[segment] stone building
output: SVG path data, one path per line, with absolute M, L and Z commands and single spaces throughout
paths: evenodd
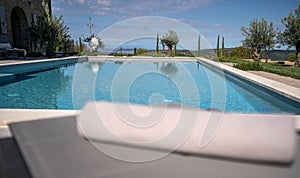
M 25 49 L 29 52 L 31 52 L 30 34 L 28 29 L 32 24 L 36 23 L 36 16 L 44 16 L 48 11 L 51 15 L 51 0 L 0 0 L 0 36 L 7 36 L 9 40 L 12 47 L 15 48 L 20 48 Z

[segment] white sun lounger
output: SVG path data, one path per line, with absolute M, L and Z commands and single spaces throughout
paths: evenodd
M 107 135 L 99 135 L 99 130 L 93 130 L 98 127 L 90 127 L 92 135 L 84 134 L 81 130 L 78 134 L 78 123 L 83 131 L 85 126 L 79 123 L 90 123 L 98 125 L 98 122 L 83 122 L 79 119 L 86 119 L 90 121 L 90 117 L 97 107 L 100 115 L 106 118 L 115 117 L 116 112 L 122 115 L 119 109 L 128 109 L 122 105 L 113 105 L 109 103 L 98 103 L 96 105 L 89 103 L 77 118 L 74 116 L 51 119 L 14 123 L 10 125 L 11 130 L 31 176 L 36 177 L 62 177 L 66 178 L 97 177 L 127 178 L 148 177 L 172 177 L 176 178 L 185 177 L 228 177 L 232 178 L 239 177 L 270 177 L 274 178 L 285 177 L 297 178 L 300 174 L 300 162 L 299 135 L 295 133 L 292 116 L 270 115 L 265 116 L 259 115 L 225 114 L 216 137 L 208 145 L 206 151 L 195 149 L 192 137 L 202 127 L 196 124 L 194 130 L 183 145 L 173 152 L 159 159 L 147 162 L 135 163 L 123 161 L 98 148 L 94 143 L 99 143 L 110 151 L 121 150 L 141 156 L 145 153 L 144 149 L 153 155 L 167 152 L 172 140 L 163 145 L 152 145 L 144 148 L 124 142 L 115 142 L 119 141 Z M 135 131 L 125 131 L 123 125 L 114 126 L 114 122 L 110 122 L 118 135 L 139 142 L 154 138 L 162 132 L 141 135 L 137 137 Z M 148 106 L 131 106 L 138 115 L 144 116 L 151 111 Z M 169 116 L 178 110 L 178 106 L 171 106 L 164 115 Z M 205 116 L 207 111 L 200 111 L 199 119 Z M 152 111 L 161 112 L 156 107 L 152 107 Z M 194 110 L 186 106 L 183 110 Z M 93 143 L 90 139 L 95 138 Z M 154 149 L 159 147 L 163 149 Z
M 100 103 L 88 103 L 77 119 L 77 123 L 78 129 L 82 136 L 90 140 L 96 147 L 98 142 L 106 142 L 124 145 L 128 146 L 169 151 L 198 156 L 207 156 L 258 162 L 287 163 L 291 163 L 295 157 L 296 143 L 296 137 L 295 120 L 292 115 L 273 115 L 251 114 L 240 114 L 224 113 L 216 111 L 206 111 L 186 106 L 182 108 L 178 105 L 152 106 L 153 107 L 116 103 L 98 102 Z
M 22 55 L 24 58 L 25 59 L 27 53 L 25 49 L 13 48 L 11 46 L 7 37 L 7 35 L 0 35 L 0 53 L 3 53 L 4 58 L 7 59 L 8 59 L 11 53 L 13 53 L 22 54 Z

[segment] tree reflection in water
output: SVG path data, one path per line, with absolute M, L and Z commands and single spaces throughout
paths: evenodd
M 162 65 L 160 69 L 160 71 L 166 75 L 170 78 L 172 79 L 175 78 L 176 75 L 178 71 L 178 68 L 177 68 L 175 63 L 167 63 L 165 66 L 165 63 L 162 63 Z

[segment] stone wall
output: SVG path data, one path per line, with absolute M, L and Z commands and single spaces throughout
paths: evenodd
M 12 46 L 13 47 L 24 48 L 28 51 L 30 52 L 31 51 L 30 42 L 30 38 L 28 28 L 32 25 L 33 21 L 35 15 L 45 15 L 45 11 L 43 5 L 46 5 L 47 9 L 48 7 L 51 14 L 51 0 L 1 0 L 0 2 L 0 6 L 4 7 L 6 28 L 8 37 Z M 15 27 L 16 29 L 11 29 Z

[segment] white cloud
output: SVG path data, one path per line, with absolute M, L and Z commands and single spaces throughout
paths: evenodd
M 84 4 L 88 1 L 86 0 L 52 0 L 51 2 L 53 3 L 51 4 L 58 5 L 64 4 L 68 5 L 83 4 Z
M 243 37 L 242 35 L 239 27 L 229 25 L 225 23 L 218 24 L 214 23 L 211 23 L 206 21 L 194 19 L 178 19 L 181 21 L 189 25 L 198 30 L 202 35 L 206 37 L 209 42 L 213 45 L 211 46 L 215 46 L 216 44 L 217 35 L 220 34 L 220 36 L 224 36 L 225 38 L 225 46 L 227 47 L 231 47 L 240 46 L 242 42 L 240 42 Z
M 78 0 L 76 1 L 80 4 L 83 4 L 87 1 L 85 0 Z
M 197 30 L 177 20 L 168 18 L 152 16 L 145 16 L 143 17 L 139 17 L 126 20 L 117 23 L 107 28 L 98 34 L 104 42 L 107 49 L 114 49 L 123 44 L 128 43 L 132 41 L 136 42 L 138 40 L 149 39 L 153 39 L 154 42 L 158 32 L 160 37 L 170 29 L 175 30 L 179 37 L 179 45 L 186 49 L 193 50 L 197 49 L 197 41 L 199 33 Z M 202 47 L 207 49 L 211 48 L 210 44 L 205 40 L 205 36 L 202 36 Z
M 122 17 L 126 18 L 130 17 L 148 15 L 164 15 L 170 13 L 186 11 L 190 9 L 205 7 L 210 4 L 214 3 L 219 0 L 162 0 L 164 1 L 158 0 L 150 0 L 146 1 L 136 0 L 53 0 L 53 4 L 58 5 L 58 4 L 75 5 L 87 5 L 88 9 L 85 11 L 96 14 L 104 14 L 117 17 Z
M 54 6 L 53 5 L 52 10 L 54 13 L 59 13 L 63 11 L 64 11 L 64 9 L 56 6 Z

